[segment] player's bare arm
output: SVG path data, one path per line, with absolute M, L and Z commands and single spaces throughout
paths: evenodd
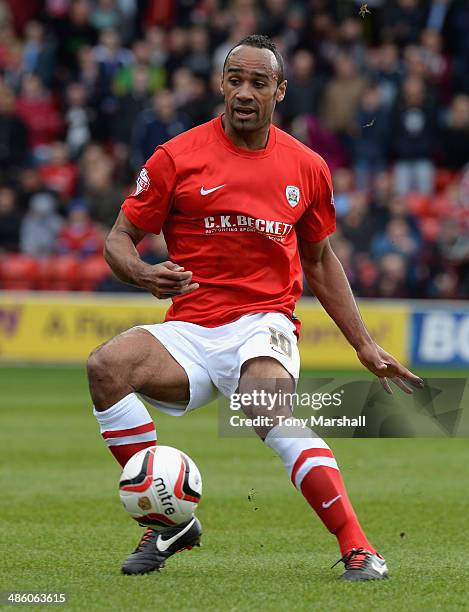
M 299 238 L 299 250 L 303 268 L 308 284 L 324 308 L 356 351 L 358 358 L 363 365 L 380 379 L 383 386 L 388 393 L 393 393 L 388 380 L 389 378 L 406 393 L 412 393 L 412 389 L 408 386 L 407 382 L 419 389 L 423 385 L 423 381 L 397 361 L 394 357 L 381 348 L 371 337 L 362 319 L 347 278 L 340 262 L 333 251 L 328 238 L 316 243 L 308 242 Z
M 139 256 L 136 246 L 144 237 L 147 233 L 137 227 L 124 215 L 121 211 L 105 242 L 104 257 L 116 276 L 124 282 L 146 289 L 156 297 L 162 299 L 189 293 L 199 288 L 198 283 L 192 283 L 192 271 L 187 271 L 176 263 L 169 261 L 154 265 L 147 264 Z

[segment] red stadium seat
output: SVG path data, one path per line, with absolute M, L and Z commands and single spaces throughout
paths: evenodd
M 110 276 L 111 274 L 109 267 L 101 255 L 96 255 L 86 259 L 81 263 L 80 268 L 78 287 L 80 291 L 95 291 L 99 283 Z
M 69 291 L 76 290 L 78 286 L 81 261 L 72 255 L 52 256 L 40 263 L 40 287 L 43 290 L 58 291 Z
M 0 259 L 0 285 L 2 289 L 11 290 L 32 290 L 38 288 L 39 274 L 39 269 L 38 262 L 33 258 L 27 255 L 19 254 L 6 255 L 1 261 Z

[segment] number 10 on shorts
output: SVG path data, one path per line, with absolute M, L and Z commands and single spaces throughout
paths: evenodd
M 269 326 L 270 336 L 270 342 L 272 349 L 282 353 L 291 359 L 292 353 L 292 349 L 290 340 L 284 333 L 273 328 Z

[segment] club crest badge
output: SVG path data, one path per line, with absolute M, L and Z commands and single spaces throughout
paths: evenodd
M 136 185 L 135 192 L 131 195 L 136 196 L 142 192 L 148 190 L 150 185 L 150 181 L 147 170 L 143 167 L 136 181 Z
M 296 207 L 298 204 L 300 200 L 300 191 L 298 187 L 290 185 L 288 185 L 285 192 L 286 194 L 286 198 L 291 207 Z
M 137 505 L 144 511 L 150 510 L 151 508 L 151 502 L 149 498 L 145 496 L 141 497 L 139 497 Z

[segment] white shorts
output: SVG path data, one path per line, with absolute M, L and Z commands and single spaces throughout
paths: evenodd
M 282 313 L 257 313 L 244 316 L 234 322 L 213 328 L 209 328 L 183 321 L 172 321 L 159 324 L 137 326 L 150 332 L 168 351 L 185 370 L 189 380 L 190 396 L 189 402 L 165 402 L 143 396 L 147 401 L 164 412 L 177 416 L 205 405 L 216 397 L 217 390 L 228 397 L 237 390 L 242 364 L 255 357 L 264 356 L 272 357 L 280 362 L 296 381 L 299 375 L 300 361 L 294 324 Z

